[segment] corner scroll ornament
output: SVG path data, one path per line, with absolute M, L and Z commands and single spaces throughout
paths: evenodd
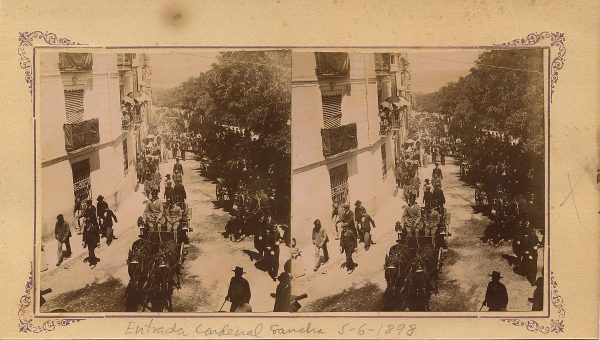
M 55 33 L 38 31 L 34 31 L 30 32 L 19 32 L 19 43 L 18 52 L 20 59 L 20 66 L 25 72 L 25 80 L 28 85 L 30 94 L 33 94 L 33 67 L 32 62 L 27 52 L 27 47 L 34 47 L 34 40 L 42 40 L 47 45 L 62 45 L 66 46 L 83 45 L 83 44 L 71 40 L 67 38 L 58 37 Z
M 565 316 L 564 301 L 558 292 L 558 284 L 555 279 L 554 273 L 551 271 L 550 281 L 551 301 L 554 308 L 551 312 L 550 323 L 549 325 L 545 325 L 541 324 L 537 321 L 533 320 L 509 319 L 502 319 L 502 321 L 509 323 L 515 326 L 524 327 L 528 331 L 541 334 L 560 333 L 564 332 L 564 320 Z
M 565 37 L 564 33 L 558 32 L 542 32 L 540 33 L 532 33 L 523 38 L 514 40 L 501 44 L 501 46 L 530 46 L 537 45 L 540 41 L 549 40 L 551 57 L 553 57 L 551 62 L 550 81 L 550 101 L 551 103 L 557 81 L 559 72 L 564 66 L 566 50 L 565 43 Z
M 32 292 L 33 288 L 33 269 L 31 269 L 28 280 L 25 287 L 25 294 L 20 299 L 19 303 L 20 307 L 18 313 L 18 324 L 19 332 L 26 333 L 43 333 L 53 331 L 58 326 L 66 326 L 84 320 L 79 318 L 70 318 L 62 319 L 58 318 L 54 319 L 46 319 L 40 324 L 35 324 L 35 317 L 32 304 L 32 297 L 35 292 Z

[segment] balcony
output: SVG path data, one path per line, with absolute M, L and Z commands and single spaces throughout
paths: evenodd
M 390 54 L 388 53 L 376 53 L 375 56 L 375 70 L 377 75 L 389 75 L 390 69 Z
M 91 53 L 59 53 L 59 72 L 84 72 L 92 70 L 93 61 Z
M 63 127 L 65 138 L 65 148 L 68 153 L 71 153 L 86 147 L 99 143 L 100 139 L 99 132 L 99 122 L 97 117 L 92 119 L 72 124 L 64 124 Z
M 124 54 L 117 54 L 117 64 L 118 70 L 131 70 L 133 58 L 135 57 L 135 54 L 130 53 L 126 53 Z
M 323 149 L 323 153 L 324 157 L 329 157 L 350 150 L 357 148 L 357 130 L 356 123 L 349 124 L 333 128 L 326 128 L 321 130 Z
M 341 77 L 348 77 L 350 69 L 350 62 L 349 53 L 315 52 L 316 64 L 316 70 L 315 70 L 317 77 L 328 77 L 332 78 Z

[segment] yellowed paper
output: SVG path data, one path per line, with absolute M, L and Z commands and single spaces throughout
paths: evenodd
M 474 2 L 398 1 L 286 2 L 110 1 L 101 3 L 12 1 L 2 3 L 2 54 L 4 117 L 2 138 L 4 165 L 1 269 L 5 280 L 1 312 L 3 338 L 538 338 L 598 338 L 598 183 L 594 178 L 598 164 L 598 25 L 600 7 L 593 1 Z M 85 111 L 81 119 L 87 120 L 121 112 L 115 95 L 135 84 L 125 75 L 117 56 L 135 52 L 141 82 L 145 55 L 153 76 L 144 75 L 148 87 L 175 87 L 190 68 L 190 78 L 211 67 L 221 51 L 283 50 L 287 52 L 291 106 L 291 204 L 290 229 L 303 256 L 292 265 L 292 295 L 308 294 L 298 313 L 272 312 L 277 280 L 256 269 L 239 244 L 220 237 L 199 244 L 198 253 L 187 253 L 190 263 L 201 263 L 203 257 L 213 260 L 183 274 L 182 290 L 175 290 L 175 312 L 129 313 L 104 307 L 123 298 L 128 276 L 126 262 L 130 245 L 117 241 L 98 252 L 102 261 L 92 270 L 77 257 L 55 266 L 57 248 L 52 234 L 57 213 L 63 213 L 62 190 L 73 191 L 70 183 L 57 181 L 81 159 L 64 155 L 63 122 L 48 118 L 62 113 L 65 94 L 76 103 L 79 90 L 95 93 L 83 106 L 98 108 L 96 112 Z M 479 53 L 500 48 L 531 48 L 540 49 L 544 95 L 545 181 L 544 239 L 538 252 L 537 275 L 544 277 L 543 311 L 532 311 L 528 300 L 535 288 L 500 256 L 511 252 L 509 243 L 496 248 L 464 235 L 465 225 L 473 222 L 471 207 L 465 205 L 473 195 L 466 188 L 445 190 L 448 207 L 463 206 L 452 210 L 450 249 L 458 252 L 456 262 L 490 253 L 491 260 L 473 261 L 462 267 L 446 261 L 440 294 L 432 297 L 431 311 L 382 311 L 385 255 L 395 242 L 394 222 L 402 218 L 403 191 L 394 193 L 394 142 L 402 132 L 381 132 L 377 100 L 394 97 L 385 87 L 408 90 L 399 69 L 381 69 L 380 54 L 394 55 L 393 66 L 405 58 L 410 64 L 412 87 L 429 93 L 467 73 Z M 336 265 L 344 263 L 331 214 L 333 182 L 331 169 L 347 163 L 346 185 L 350 187 L 344 198 L 354 212 L 355 201 L 361 200 L 377 224 L 373 231 L 375 243 L 367 253 L 362 242 L 354 258 L 359 266 L 350 273 Z M 339 126 L 358 124 L 358 144 L 343 156 L 328 157 L 322 139 L 324 101 L 334 104 L 338 95 L 344 98 L 339 105 L 343 113 Z M 238 314 L 218 313 L 233 268 L 242 264 L 252 284 L 252 313 Z M 510 292 L 507 312 L 496 312 L 479 309 L 491 271 L 500 270 Z M 134 172 L 123 172 L 123 159 L 113 156 L 124 191 L 107 198 L 108 203 L 136 201 L 116 213 L 130 209 L 142 216 L 144 196 L 130 190 L 136 183 Z M 341 79 L 321 74 L 315 52 L 348 53 L 349 73 Z M 132 158 L 125 161 L 133 170 L 137 135 L 122 135 L 120 125 L 99 127 L 114 130 L 114 138 L 99 141 L 97 147 L 123 155 L 123 140 Z M 313 272 L 315 257 L 311 236 L 314 220 L 319 218 L 329 235 L 330 261 Z M 60 73 L 59 52 L 92 53 L 95 68 L 88 73 Z M 197 210 L 192 214 L 197 229 L 215 219 L 224 224 L 231 214 L 223 209 Z M 52 309 L 78 306 L 82 312 L 62 311 L 51 313 L 40 305 L 39 293 L 49 285 L 69 287 L 48 296 Z M 155 73 L 171 60 L 204 60 L 204 66 L 178 65 L 171 75 Z M 423 71 L 449 62 L 448 76 L 437 73 L 427 78 Z M 96 187 L 109 187 L 117 181 L 108 175 L 95 182 Z M 281 245 L 280 272 L 293 248 Z M 80 236 L 73 236 L 71 246 L 84 255 Z M 421 180 L 431 177 L 432 161 L 421 170 Z M 223 255 L 209 243 L 219 243 L 231 250 Z M 101 168 L 108 158 L 101 156 L 90 164 Z M 464 185 L 457 177 L 444 183 L 452 187 Z M 153 83 L 151 79 L 177 79 L 170 83 Z M 458 165 L 443 167 L 458 174 Z M 119 222 L 133 226 L 136 219 Z M 196 170 L 188 158 L 189 170 Z

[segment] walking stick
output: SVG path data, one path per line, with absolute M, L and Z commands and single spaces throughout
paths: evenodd
M 222 308 L 223 308 L 227 300 L 228 299 L 225 299 L 218 312 L 222 312 Z

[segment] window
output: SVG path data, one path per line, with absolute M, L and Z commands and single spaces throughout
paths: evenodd
M 126 137 L 123 141 L 122 145 L 123 149 L 124 165 L 124 174 L 127 175 L 128 171 L 128 164 L 129 166 L 128 157 L 127 139 Z
M 65 101 L 66 119 L 68 124 L 71 124 L 83 121 L 83 115 L 84 111 L 83 100 L 84 92 L 81 88 L 77 90 L 68 90 L 64 91 Z
M 348 178 L 347 163 L 339 166 L 329 169 L 330 178 L 332 201 L 335 203 L 342 204 L 348 202 Z
M 340 92 L 339 94 L 329 95 L 322 95 L 323 118 L 324 120 L 324 129 L 333 128 L 341 126 L 341 118 L 342 114 L 341 109 L 342 95 Z
M 385 143 L 381 145 L 381 149 L 382 165 L 382 175 L 384 180 L 386 179 L 387 175 L 387 168 L 386 149 L 386 145 Z
M 91 189 L 90 174 L 90 169 L 89 158 L 81 161 L 71 164 L 72 169 L 73 181 L 73 187 L 75 200 L 80 202 L 87 199 L 91 199 L 92 195 Z

